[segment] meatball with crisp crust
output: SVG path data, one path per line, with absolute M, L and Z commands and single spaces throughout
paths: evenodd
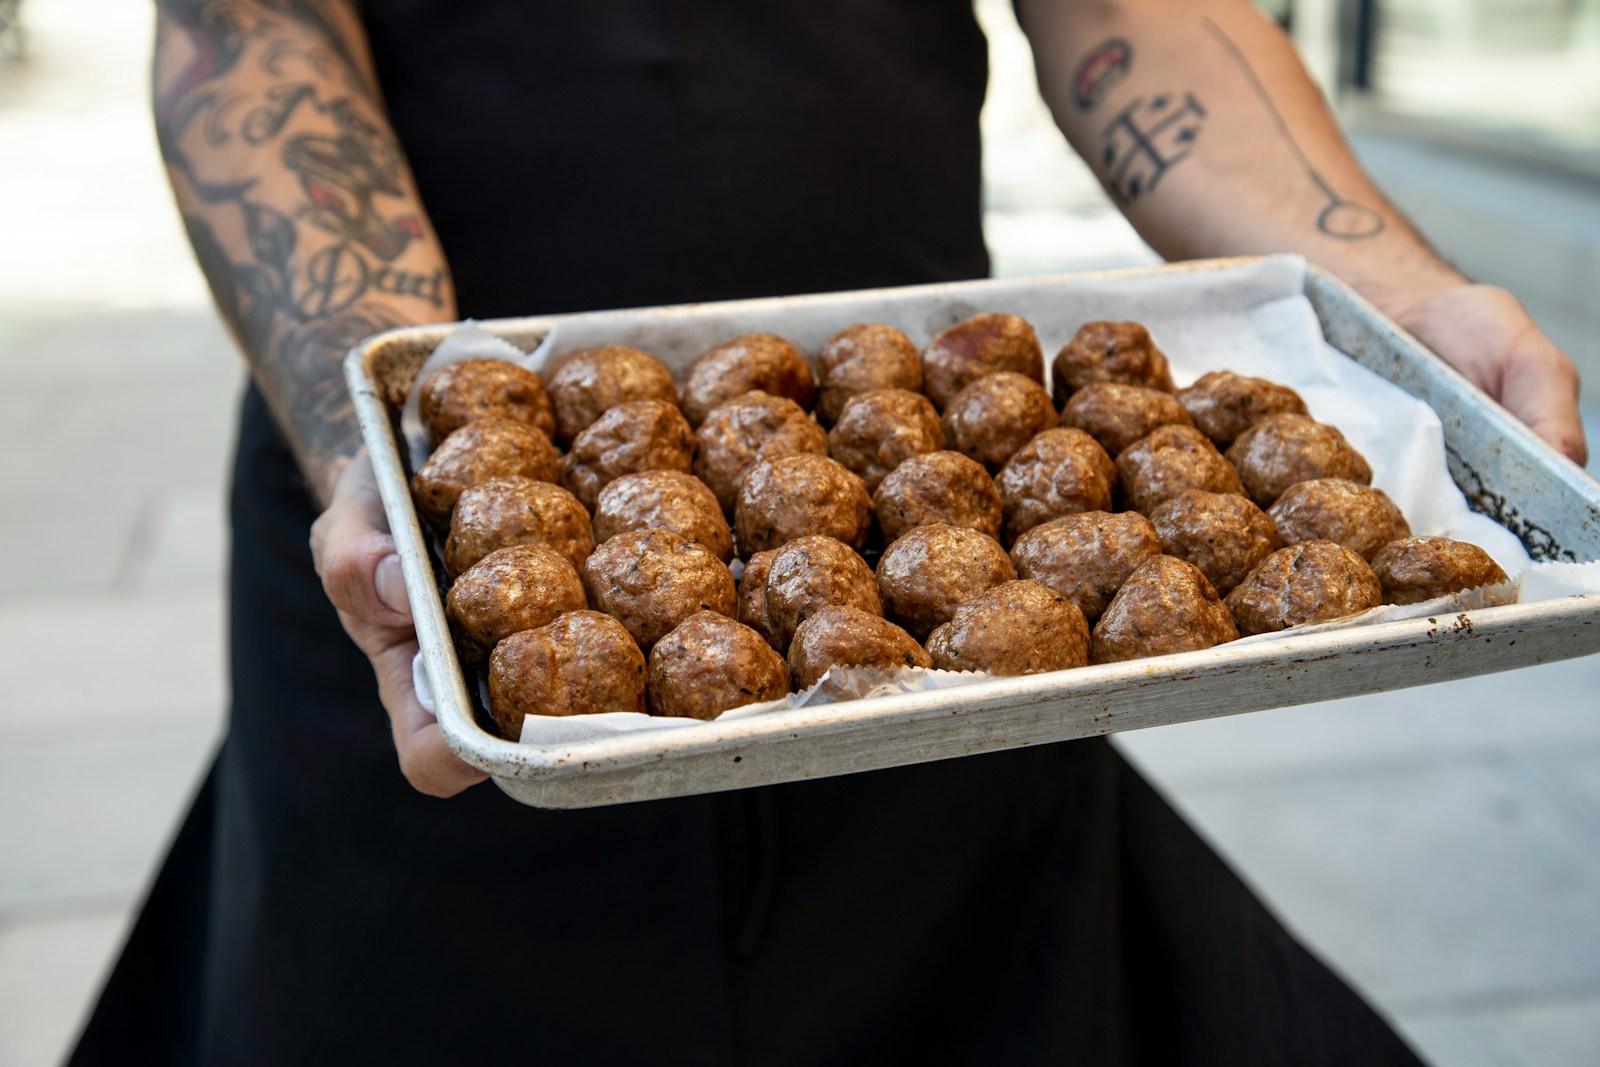
M 1055 426 L 1058 419 L 1049 395 L 1037 381 L 1013 372 L 996 372 L 973 381 L 952 397 L 944 412 L 942 422 L 945 438 L 950 447 L 981 463 L 995 471 L 1038 434 Z
M 746 471 L 759 460 L 800 453 L 828 454 L 828 435 L 794 400 L 753 390 L 713 408 L 695 433 L 697 448 L 693 471 L 713 491 L 724 513 L 732 516 Z
M 948 622 L 933 630 L 926 646 L 935 668 L 956 671 L 981 671 L 1000 676 L 1017 676 L 1081 667 L 1088 663 L 1089 629 L 1081 611 L 1069 598 L 1035 582 L 1017 579 L 999 585 L 959 605 Z
M 1020 578 L 1036 581 L 1072 599 L 1091 624 L 1097 620 L 1122 584 L 1146 560 L 1162 552 L 1154 525 L 1143 516 L 1132 512 L 1113 513 L 1098 511 L 1065 516 L 1033 528 L 1019 537 L 1010 554 Z
M 944 449 L 944 437 L 938 414 L 925 396 L 902 389 L 879 389 L 856 395 L 845 404 L 836 423 L 826 436 L 830 456 L 861 477 L 869 493 L 873 492 L 887 475 L 908 457 Z
M 1201 490 L 1185 490 L 1154 509 L 1149 516 L 1156 529 L 1163 553 L 1185 560 L 1200 569 L 1220 595 L 1227 596 L 1262 559 L 1285 544 L 1270 517 L 1246 497 L 1235 493 L 1220 494 Z
M 1277 631 L 1300 625 L 1329 621 L 1377 607 L 1383 602 L 1383 587 L 1369 565 L 1359 554 L 1330 541 L 1307 541 L 1278 550 L 1266 557 L 1225 599 L 1243 636 Z
M 606 411 L 620 404 L 641 400 L 659 400 L 677 405 L 677 390 L 671 372 L 660 360 L 643 350 L 624 346 L 606 346 L 575 351 L 562 357 L 549 379 L 548 388 L 554 410 L 557 439 L 565 444 L 572 441 Z
M 549 548 L 537 545 L 516 545 L 490 553 L 454 581 L 446 598 L 447 619 L 462 657 L 470 663 L 483 663 L 497 643 L 512 633 L 545 625 L 561 613 L 586 607 L 583 583 L 569 561 Z
M 920 393 L 923 382 L 922 366 L 917 348 L 904 333 L 894 327 L 878 324 L 859 324 L 848 327 L 830 338 L 818 352 L 818 371 L 820 390 L 817 405 L 817 417 L 823 425 L 830 426 L 836 421 L 846 402 L 855 395 L 879 388 L 898 388 Z
M 494 550 L 516 544 L 539 544 L 557 551 L 578 569 L 594 547 L 588 513 L 573 495 L 555 484 L 516 476 L 480 484 L 462 492 L 453 511 L 449 532 L 444 548 L 445 563 L 452 574 L 460 574 Z
M 1268 513 L 1284 542 L 1290 544 L 1311 540 L 1333 541 L 1351 549 L 1370 561 L 1381 548 L 1412 533 L 1399 509 L 1381 489 L 1344 479 L 1326 478 L 1299 482 L 1289 487 L 1272 506 Z
M 1171 393 L 1174 387 L 1167 360 L 1144 326 L 1135 322 L 1096 321 L 1084 324 L 1059 352 L 1052 363 L 1052 389 L 1056 405 L 1062 408 L 1074 392 L 1095 382 L 1114 382 L 1147 387 Z
M 782 643 L 772 629 L 766 601 L 767 579 L 776 550 L 753 553 L 745 563 L 737 587 L 737 619 L 760 634 L 769 645 L 781 653 L 786 650 L 787 638 Z
M 583 581 L 591 605 L 619 619 L 645 651 L 683 620 L 698 611 L 708 610 L 734 617 L 738 597 L 729 568 L 706 547 L 667 530 L 642 530 L 617 535 L 598 546 L 585 563 Z
M 1186 490 L 1197 489 L 1219 493 L 1243 493 L 1244 489 L 1238 473 L 1206 437 L 1191 426 L 1169 425 L 1160 427 L 1124 450 L 1115 460 L 1120 483 L 1132 509 L 1147 515 L 1167 500 Z
M 695 442 L 688 424 L 675 406 L 659 399 L 627 402 L 610 408 L 574 439 L 571 450 L 561 461 L 561 481 L 588 509 L 594 509 L 600 492 L 613 481 L 627 474 L 660 469 L 690 472 Z
M 1108 663 L 1203 649 L 1238 639 L 1240 634 L 1228 609 L 1204 574 L 1192 564 L 1168 555 L 1157 555 L 1144 561 L 1123 584 L 1095 626 L 1091 638 L 1090 658 L 1093 663 Z
M 960 604 L 999 584 L 1016 579 L 1017 574 L 1007 553 L 994 539 L 967 528 L 942 524 L 917 527 L 894 542 L 883 552 L 876 569 L 877 586 L 886 613 L 921 640 L 934 629 L 948 621 Z
M 1057 428 L 1042 432 L 1014 455 L 994 479 L 1004 507 L 1004 532 L 1009 542 L 1030 528 L 1060 516 L 1081 512 L 1110 510 L 1117 475 L 1116 466 L 1094 439 L 1079 429 Z
M 1367 460 L 1349 444 L 1338 429 L 1299 414 L 1280 414 L 1267 417 L 1244 431 L 1227 451 L 1226 458 L 1236 467 L 1248 493 L 1259 506 L 1267 509 L 1292 485 L 1302 481 L 1321 478 L 1342 478 L 1369 485 L 1373 474 Z
M 1147 387 L 1115 382 L 1093 382 L 1074 392 L 1061 412 L 1060 425 L 1084 430 L 1096 439 L 1111 457 L 1115 457 L 1129 446 L 1164 425 L 1191 425 L 1190 415 L 1171 393 Z
M 827 456 L 799 454 L 760 461 L 747 473 L 735 511 L 735 533 L 740 555 L 777 548 L 789 541 L 812 533 L 835 537 L 858 551 L 864 546 L 871 527 L 871 502 L 861 478 Z
M 509 635 L 496 646 L 489 660 L 488 683 L 490 711 L 503 737 L 514 741 L 520 737 L 524 715 L 562 716 L 619 712 L 642 713 L 646 711 L 646 660 L 631 636 L 615 618 L 590 610 L 575 610 L 560 615 L 549 624 Z
M 787 656 L 793 684 L 800 691 L 815 685 L 831 668 L 874 668 L 889 670 L 911 667 L 930 668 L 933 662 L 926 651 L 907 631 L 887 620 L 851 606 L 828 606 L 818 610 L 799 625 Z
M 649 654 L 647 682 L 650 707 L 654 715 L 711 720 L 730 709 L 783 698 L 790 692 L 790 676 L 785 660 L 752 629 L 717 612 L 701 611 L 688 617 L 653 646 Z
M 873 571 L 854 550 L 832 537 L 813 535 L 789 541 L 776 551 L 770 562 L 765 581 L 765 608 L 775 648 L 786 649 L 797 626 L 816 609 L 832 604 L 847 604 L 878 615 L 884 613 Z
M 472 359 L 445 365 L 432 373 L 422 387 L 419 397 L 419 413 L 431 444 L 435 446 L 451 433 L 471 421 L 486 417 L 503 418 L 528 424 L 549 436 L 554 435 L 555 425 L 550 398 L 539 375 L 512 362 L 496 359 Z
M 650 470 L 622 476 L 609 484 L 599 493 L 592 525 L 593 543 L 601 543 L 622 533 L 651 529 L 665 529 L 705 546 L 725 563 L 732 558 L 732 536 L 730 527 L 714 494 L 703 482 L 688 473 L 672 470 Z
M 758 333 L 742 335 L 700 354 L 690 366 L 683 394 L 683 410 L 692 426 L 699 427 L 712 410 L 726 401 L 755 390 L 794 400 L 802 409 L 809 410 L 814 403 L 816 388 L 812 370 L 802 354 L 790 341 L 773 334 Z
M 559 459 L 553 445 L 547 436 L 532 426 L 512 420 L 488 418 L 474 421 L 449 434 L 412 478 L 413 496 L 421 516 L 437 528 L 446 529 L 458 497 L 465 489 L 494 479 L 518 475 L 541 481 L 557 481 Z
M 1237 437 L 1257 422 L 1274 414 L 1290 413 L 1304 415 L 1308 414 L 1304 401 L 1293 389 L 1267 380 L 1226 371 L 1214 371 L 1201 376 L 1195 383 L 1177 393 L 1177 397 L 1197 427 L 1221 449 L 1227 449 Z
M 1410 537 L 1389 543 L 1372 558 L 1372 567 L 1382 586 L 1387 602 L 1397 604 L 1411 604 L 1462 591 L 1505 582 L 1509 576 L 1489 554 L 1476 544 L 1440 537 Z
M 1003 505 L 993 479 L 981 464 L 955 451 L 938 451 L 910 457 L 885 478 L 873 495 L 873 504 L 884 540 L 891 542 L 915 527 L 935 523 L 943 523 L 970 528 L 998 539 L 1002 527 Z
M 974 316 L 940 333 L 922 353 L 923 390 L 941 412 L 953 396 L 969 383 L 985 375 L 999 371 L 1012 371 L 1042 383 L 1044 363 L 1042 350 L 1032 326 L 1019 316 L 1006 313 L 987 313 Z

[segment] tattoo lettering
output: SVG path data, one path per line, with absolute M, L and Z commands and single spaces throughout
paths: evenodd
M 1376 236 L 1385 229 L 1385 221 L 1377 211 L 1369 207 L 1341 197 L 1313 165 L 1298 144 L 1284 119 L 1244 55 L 1215 22 L 1203 15 L 1203 20 L 1208 30 L 1245 76 L 1275 124 L 1280 136 L 1326 201 L 1316 220 L 1317 229 L 1326 236 L 1342 240 L 1358 240 Z
M 394 269 L 388 266 L 372 267 L 346 243 L 319 251 L 307 264 L 306 284 L 295 303 L 302 317 L 314 318 L 343 311 L 370 292 L 421 299 L 438 309 L 443 307 L 444 273 L 442 269 L 426 275 Z
M 1092 110 L 1130 71 L 1133 52 L 1130 44 L 1122 38 L 1113 38 L 1101 43 L 1080 62 L 1073 75 L 1073 87 L 1074 99 L 1080 111 Z
M 1103 131 L 1101 160 L 1106 172 L 1106 186 L 1114 196 L 1128 203 L 1152 192 L 1168 171 L 1189 156 L 1206 118 L 1206 111 L 1192 94 L 1184 93 L 1180 102 L 1168 94 L 1133 100 Z

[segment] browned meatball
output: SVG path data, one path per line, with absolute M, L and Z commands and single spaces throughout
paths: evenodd
M 836 423 L 827 436 L 829 455 L 861 477 L 869 493 L 874 491 L 886 476 L 910 456 L 942 450 L 945 444 L 938 414 L 926 396 L 901 389 L 879 389 L 857 395 L 846 403 Z
M 1243 635 L 1280 631 L 1293 626 L 1328 621 L 1364 611 L 1383 603 L 1383 586 L 1361 555 L 1330 541 L 1308 541 L 1282 548 L 1266 557 L 1225 599 Z
M 787 640 L 781 642 L 772 629 L 766 601 L 767 580 L 776 549 L 752 554 L 744 565 L 737 589 L 737 619 L 759 633 L 770 646 L 781 652 L 786 648 Z
M 695 473 L 713 492 L 726 515 L 733 514 L 745 474 L 759 460 L 785 455 L 805 453 L 828 454 L 828 434 L 795 401 L 753 390 L 713 408 L 695 433 L 698 448 L 694 466 Z
M 1412 604 L 1457 592 L 1505 582 L 1509 577 L 1490 555 L 1477 545 L 1441 537 L 1410 537 L 1388 544 L 1372 558 L 1372 567 L 1382 586 L 1387 601 L 1396 604 Z
M 811 533 L 835 537 L 858 551 L 865 545 L 871 525 L 871 502 L 861 478 L 827 456 L 800 454 L 760 461 L 747 473 L 736 508 L 735 529 L 739 553 L 744 555 L 776 548 L 788 541 Z
M 717 612 L 701 611 L 688 617 L 652 647 L 648 661 L 648 690 L 652 714 L 709 720 L 732 708 L 779 699 L 790 693 L 790 676 L 785 660 L 752 629 Z
M 1082 430 L 1058 428 L 1044 431 L 1013 455 L 995 478 L 1004 509 L 1004 530 L 1008 542 L 1039 524 L 1069 513 L 1110 510 L 1117 468 L 1096 441 Z
M 1150 513 L 1164 553 L 1187 561 L 1200 569 L 1220 595 L 1226 596 L 1267 555 L 1284 545 L 1270 517 L 1245 496 L 1233 493 L 1223 494 L 1189 489 L 1167 500 Z
M 953 396 L 944 411 L 942 424 L 949 446 L 996 471 L 1037 434 L 1056 426 L 1057 416 L 1049 395 L 1039 383 L 1025 376 L 1011 372 L 996 372 L 970 383 Z
M 699 356 L 690 367 L 683 395 L 683 409 L 692 425 L 698 427 L 713 409 L 726 401 L 755 390 L 791 399 L 806 411 L 812 407 L 816 391 L 812 369 L 798 349 L 787 340 L 774 334 L 757 333 L 740 336 L 711 349 Z
M 725 563 L 732 558 L 732 533 L 715 496 L 707 486 L 694 476 L 679 471 L 652 470 L 622 476 L 609 484 L 599 494 L 592 526 L 594 543 L 602 543 L 617 535 L 638 530 L 664 529 L 703 545 Z
M 858 324 L 841 331 L 828 340 L 818 352 L 819 395 L 816 416 L 825 425 L 832 425 L 850 397 L 878 388 L 899 388 L 920 393 L 923 382 L 922 366 L 916 347 L 900 330 L 881 324 Z
M 932 664 L 929 654 L 902 628 L 880 617 L 850 606 L 827 606 L 813 613 L 797 629 L 788 652 L 788 663 L 794 686 L 800 690 L 811 688 L 831 667 L 863 667 L 890 670 L 908 667 L 929 668 Z
M 610 408 L 576 437 L 568 454 L 561 459 L 561 482 L 588 508 L 594 510 L 600 492 L 614 480 L 628 474 L 651 470 L 691 471 L 695 443 L 689 426 L 675 405 L 659 400 L 630 401 Z
M 556 485 L 518 476 L 487 482 L 464 491 L 456 503 L 444 549 L 445 562 L 452 574 L 460 574 L 493 551 L 516 544 L 539 544 L 558 552 L 578 569 L 594 547 L 588 513 L 573 495 Z
M 1394 541 L 1410 536 L 1411 529 L 1399 509 L 1381 489 L 1340 478 L 1325 478 L 1299 482 L 1289 487 L 1272 506 L 1268 514 L 1286 544 L 1312 540 L 1333 541 L 1351 549 L 1370 561 L 1381 548 Z
M 1025 675 L 1081 667 L 1088 663 L 1089 629 L 1082 613 L 1070 599 L 1033 581 L 1019 580 L 1003 583 L 961 604 L 949 621 L 934 630 L 926 645 L 935 668 L 956 671 L 980 671 L 1003 676 Z
M 856 552 L 835 538 L 813 535 L 789 541 L 774 553 L 765 582 L 765 607 L 776 649 L 786 649 L 797 626 L 818 608 L 832 604 L 848 604 L 877 615 L 884 613 L 873 571 Z
M 572 564 L 554 550 L 538 545 L 518 545 L 494 551 L 458 577 L 452 585 L 446 599 L 448 622 L 465 661 L 481 664 L 498 642 L 512 633 L 545 625 L 561 613 L 586 608 L 583 584 Z
M 1238 473 L 1209 440 L 1192 426 L 1169 425 L 1160 427 L 1124 450 L 1115 461 L 1121 485 L 1131 508 L 1147 515 L 1167 500 L 1189 488 L 1219 493 L 1243 493 L 1244 489 Z
M 555 448 L 547 436 L 531 426 L 516 421 L 490 418 L 473 421 L 447 436 L 412 478 L 412 493 L 421 516 L 440 529 L 447 528 L 456 501 L 465 489 L 494 479 L 518 475 L 541 481 L 556 482 L 559 462 Z
M 891 544 L 880 557 L 875 574 L 886 613 L 921 640 L 937 627 L 948 621 L 960 604 L 1001 583 L 1018 577 L 1009 557 L 997 541 L 972 529 L 944 524 L 918 526 Z
M 1281 414 L 1267 417 L 1244 431 L 1227 451 L 1226 457 L 1237 469 L 1245 487 L 1258 505 L 1266 509 L 1294 483 L 1318 478 L 1343 478 L 1365 484 L 1371 482 L 1371 468 L 1365 458 L 1349 444 L 1338 429 L 1298 414 Z
M 1054 399 L 1058 407 L 1064 406 L 1073 392 L 1095 382 L 1116 382 L 1147 387 L 1171 393 L 1174 387 L 1166 357 L 1155 344 L 1147 329 L 1139 323 L 1098 321 L 1085 324 L 1059 352 L 1052 363 L 1052 383 Z
M 1281 413 L 1308 414 L 1304 401 L 1293 389 L 1264 379 L 1242 375 L 1229 371 L 1214 371 L 1204 375 L 1193 384 L 1177 393 L 1177 397 L 1197 427 L 1221 449 L 1225 449 L 1248 428 L 1268 416 Z
M 614 618 L 591 610 L 576 610 L 561 615 L 550 624 L 512 634 L 498 644 L 490 658 L 488 680 L 490 710 L 503 737 L 513 740 L 519 739 L 524 715 L 561 716 L 618 712 L 646 712 L 646 660 L 626 629 Z
M 1092 631 L 1090 662 L 1109 663 L 1203 649 L 1238 639 L 1240 634 L 1228 609 L 1204 574 L 1191 564 L 1171 556 L 1159 555 L 1147 559 L 1123 584 Z
M 940 523 L 966 527 L 996 538 L 1000 535 L 1003 513 L 1001 498 L 992 478 L 981 464 L 957 452 L 939 451 L 912 457 L 903 462 L 883 480 L 873 497 L 873 503 L 884 539 L 891 542 L 917 526 Z
M 606 346 L 580 350 L 562 357 L 550 377 L 548 388 L 553 404 L 558 441 L 569 443 L 606 411 L 620 404 L 641 400 L 660 400 L 677 405 L 677 391 L 671 372 L 659 359 L 639 349 L 623 346 Z
M 969 383 L 985 375 L 999 371 L 1012 371 L 1042 383 L 1044 363 L 1043 352 L 1032 326 L 1019 316 L 1006 313 L 987 313 L 974 316 L 940 333 L 922 354 L 923 390 L 939 410 L 943 410 L 951 398 Z
M 551 437 L 555 429 L 551 401 L 538 374 L 509 361 L 494 359 L 472 359 L 446 365 L 433 372 L 423 386 L 419 398 L 420 416 L 431 444 L 436 445 L 451 433 L 471 421 L 487 417 L 502 418 L 527 424 Z
M 1161 546 L 1152 522 L 1137 513 L 1096 511 L 1066 516 L 1035 527 L 1019 537 L 1010 555 L 1020 577 L 1037 582 L 1072 599 L 1091 624 L 1098 619 L 1122 584 L 1145 560 L 1161 553 Z
M 1079 428 L 1092 435 L 1112 458 L 1162 425 L 1190 425 L 1190 415 L 1172 394 L 1147 387 L 1114 382 L 1093 382 L 1074 392 L 1062 411 L 1060 425 Z
M 733 618 L 736 611 L 736 590 L 729 568 L 706 547 L 667 530 L 641 530 L 620 534 L 599 545 L 585 563 L 583 581 L 591 605 L 619 619 L 645 651 L 683 620 L 698 611 L 711 610 Z

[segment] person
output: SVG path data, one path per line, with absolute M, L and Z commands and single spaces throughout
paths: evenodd
M 415 640 L 393 551 L 340 379 L 341 354 L 364 335 L 403 324 L 982 277 L 978 119 L 986 78 L 986 48 L 968 0 L 596 0 L 592 3 L 287 0 L 160 0 L 154 82 L 157 131 L 196 256 L 254 374 L 242 408 L 231 504 L 231 727 L 71 1061 L 232 1064 L 445 1063 L 530 1058 L 556 1063 L 775 1064 L 845 1061 L 1332 1064 L 1417 1062 L 1362 1001 L 1290 937 L 1219 859 L 1104 741 L 1086 741 L 726 794 L 556 814 L 516 806 L 452 756 L 410 687 Z M 1336 272 L 1570 456 L 1584 455 L 1573 368 L 1507 292 L 1470 283 L 1436 256 L 1359 169 L 1283 35 L 1241 0 L 1022 0 L 1018 7 L 1054 117 L 1144 237 L 1167 258 L 1294 250 Z

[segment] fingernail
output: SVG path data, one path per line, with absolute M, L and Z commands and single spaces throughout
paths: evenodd
M 391 554 L 383 558 L 376 567 L 374 574 L 374 585 L 380 602 L 389 609 L 401 614 L 409 614 L 409 608 L 400 561 L 396 555 Z

